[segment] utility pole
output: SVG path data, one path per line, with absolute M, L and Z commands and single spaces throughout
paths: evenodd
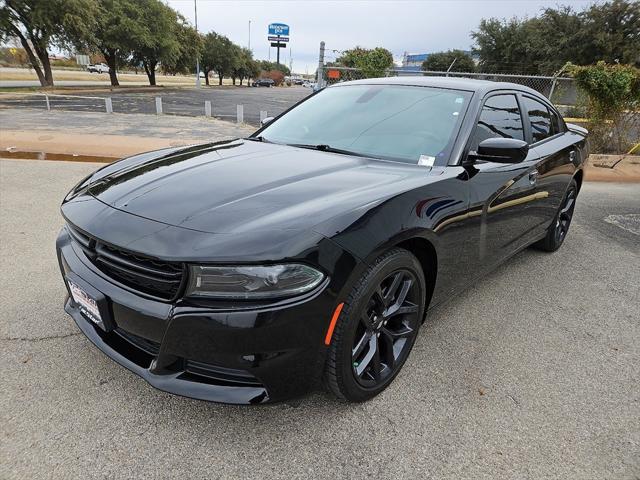
M 251 50 L 251 20 L 249 20 L 248 23 L 248 48 L 250 52 Z
M 320 44 L 319 59 L 317 73 L 317 88 L 322 88 L 324 81 L 323 73 L 324 65 L 325 42 L 321 40 Z
M 199 56 L 196 59 L 196 87 L 199 88 L 201 87 L 200 77 L 200 73 Z M 197 0 L 194 0 L 195 23 L 195 28 L 197 34 L 198 31 L 197 10 Z

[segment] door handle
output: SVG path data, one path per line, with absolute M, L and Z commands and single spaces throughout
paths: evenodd
M 529 174 L 529 181 L 531 185 L 535 185 L 537 181 L 538 175 L 539 173 L 537 169 L 530 171 Z
M 569 154 L 569 159 L 571 163 L 575 163 L 576 159 L 576 152 L 575 150 L 571 150 Z

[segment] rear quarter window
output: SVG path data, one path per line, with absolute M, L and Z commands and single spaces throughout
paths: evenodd
M 532 139 L 532 144 L 543 140 L 559 132 L 559 120 L 554 112 L 552 117 L 552 112 L 542 103 L 530 97 L 523 97 L 524 108 L 530 120 Z

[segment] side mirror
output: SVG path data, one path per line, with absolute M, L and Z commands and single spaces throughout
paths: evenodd
M 529 144 L 522 140 L 507 138 L 491 138 L 481 141 L 476 152 L 469 152 L 468 157 L 469 161 L 481 160 L 498 163 L 503 163 L 507 164 L 514 163 L 520 163 L 526 158 L 529 148 Z
M 260 121 L 261 126 L 265 126 L 266 125 L 275 119 L 273 118 L 275 117 L 266 117 Z

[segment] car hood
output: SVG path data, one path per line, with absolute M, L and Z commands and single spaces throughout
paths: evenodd
M 237 140 L 180 149 L 165 150 L 126 159 L 101 170 L 89 180 L 87 193 L 104 203 L 125 212 L 169 225 L 210 233 L 238 233 L 263 230 L 308 229 L 337 215 L 348 212 L 368 203 L 382 201 L 389 196 L 419 184 L 424 184 L 427 170 L 417 166 L 252 141 Z

